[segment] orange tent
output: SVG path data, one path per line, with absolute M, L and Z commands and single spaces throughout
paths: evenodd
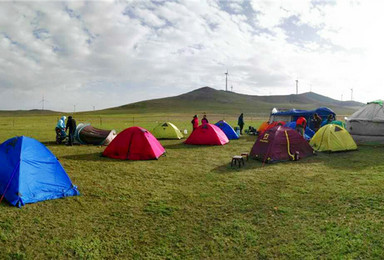
M 260 126 L 257 131 L 259 132 L 257 133 L 261 133 L 265 131 L 268 126 L 269 125 L 267 121 L 265 122 L 263 122 Z

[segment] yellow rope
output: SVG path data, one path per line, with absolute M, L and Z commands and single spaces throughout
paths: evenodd
M 290 152 L 290 147 L 289 138 L 286 130 L 285 129 L 285 133 L 287 141 L 287 147 L 288 155 L 291 156 L 292 160 L 295 160 L 294 154 L 293 156 Z

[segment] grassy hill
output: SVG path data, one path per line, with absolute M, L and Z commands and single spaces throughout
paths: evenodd
M 321 106 L 325 106 L 330 108 L 340 115 L 347 115 L 351 114 L 364 104 L 353 101 L 341 101 L 311 92 L 304 93 L 297 95 L 285 95 L 263 96 L 249 95 L 232 92 L 228 92 L 207 87 L 203 87 L 181 95 L 170 97 L 143 101 L 112 108 L 102 110 L 82 112 L 75 114 L 98 115 L 139 115 L 144 116 L 144 114 L 150 115 L 191 114 L 200 114 L 204 112 L 211 114 L 216 114 L 237 115 L 242 112 L 246 113 L 247 115 L 264 117 L 268 115 L 273 107 L 289 109 L 293 108 L 300 109 L 314 109 Z M 46 110 L 35 110 L 24 111 L 26 110 L 11 111 L 0 111 L 0 116 L 25 116 L 48 115 L 57 115 L 62 114 L 61 112 Z
M 14 117 L 15 116 L 32 116 L 51 115 L 58 115 L 63 113 L 61 112 L 54 111 L 50 110 L 46 110 L 34 109 L 32 110 L 6 110 L 0 111 L 0 116 L 6 116 L 4 117 L 10 116 Z
M 237 114 L 243 112 L 250 114 L 264 116 L 270 113 L 272 107 L 282 108 L 313 109 L 322 106 L 326 106 L 332 109 L 339 114 L 352 114 L 362 103 L 351 101 L 339 101 L 312 92 L 294 95 L 258 96 L 241 94 L 219 90 L 208 87 L 204 87 L 193 91 L 177 96 L 138 102 L 100 111 L 102 113 L 117 113 L 122 112 L 131 114 L 140 113 L 181 113 L 185 112 L 192 113 L 199 113 L 203 112 L 219 114 L 217 113 Z

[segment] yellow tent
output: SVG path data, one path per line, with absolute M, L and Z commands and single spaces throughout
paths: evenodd
M 312 138 L 310 144 L 314 150 L 322 152 L 328 151 L 329 152 L 356 150 L 357 146 L 350 134 L 342 127 L 338 125 L 333 124 L 329 124 L 320 128 Z
M 152 134 L 158 139 L 179 139 L 183 138 L 183 136 L 179 129 L 173 124 L 169 122 L 165 122 L 160 124 L 152 130 Z

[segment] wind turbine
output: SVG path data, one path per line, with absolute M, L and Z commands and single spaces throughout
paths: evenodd
M 224 73 L 226 76 L 226 86 L 225 91 L 228 91 L 227 86 L 227 81 L 228 73 L 228 69 L 226 73 Z
M 42 103 L 42 110 L 44 110 L 44 105 L 46 100 L 47 101 L 44 97 L 44 96 L 43 94 L 42 99 L 39 103 Z

